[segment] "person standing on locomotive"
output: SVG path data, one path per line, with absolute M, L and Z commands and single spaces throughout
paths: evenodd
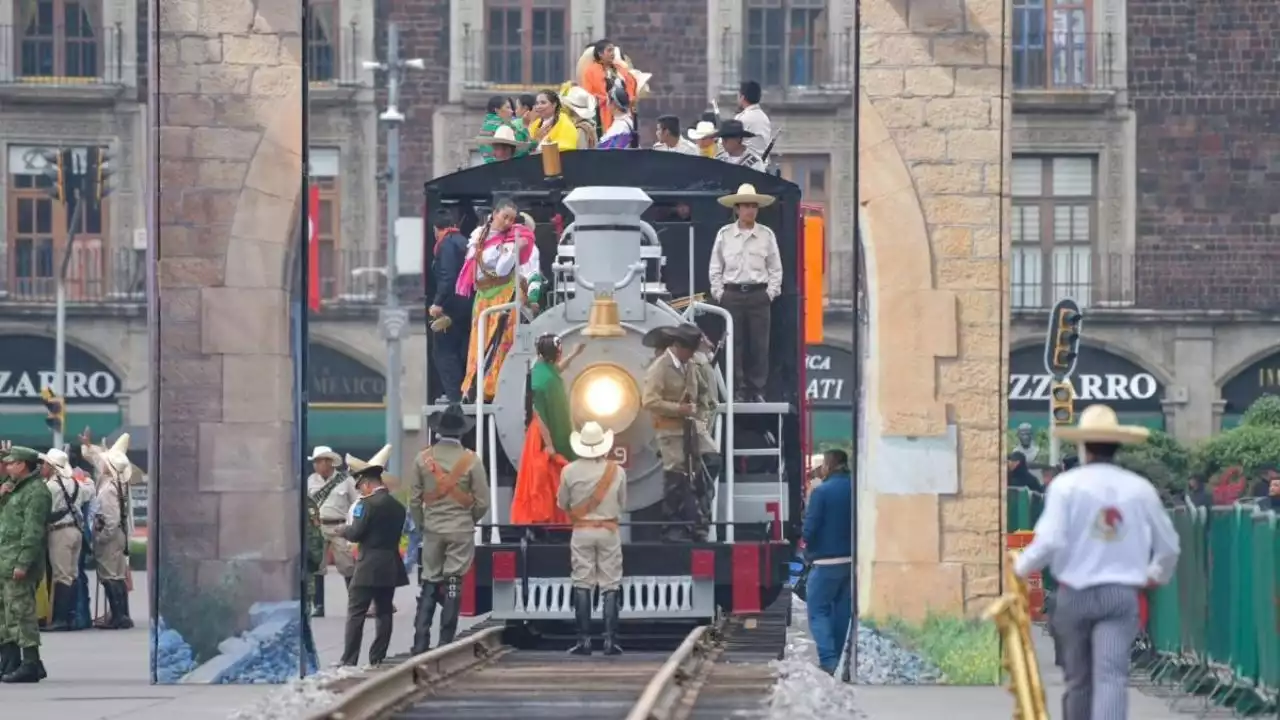
M 698 376 L 698 389 L 695 403 L 697 414 L 695 418 L 697 435 L 697 451 L 702 463 L 695 489 L 702 527 L 710 527 L 717 480 L 721 467 L 719 448 L 711 434 L 714 417 L 719 405 L 717 388 L 716 371 L 712 365 L 712 359 L 716 353 L 716 349 L 707 336 L 695 325 L 684 326 L 699 342 L 698 351 L 693 355 L 692 362 Z
M 560 338 L 552 332 L 539 337 L 534 343 L 538 358 L 530 372 L 530 391 L 533 408 L 520 461 L 511 513 L 511 522 L 518 525 L 567 524 L 567 516 L 557 511 L 555 499 L 561 472 L 566 465 L 576 459 L 570 440 L 573 429 L 569 398 L 561 374 L 586 348 L 580 343 L 566 356 L 563 352 Z
M 466 416 L 459 405 L 450 405 L 444 412 L 432 414 L 428 420 L 430 431 L 436 435 L 436 442 L 416 457 L 411 514 L 414 523 L 423 531 L 420 572 L 421 588 L 415 621 L 413 652 L 417 654 L 428 650 L 437 603 L 441 608 L 439 646 L 452 642 L 456 632 L 460 608 L 460 580 L 471 567 L 475 554 L 474 534 L 475 524 L 488 512 L 490 497 L 487 474 L 478 455 L 462 446 L 460 439 L 474 427 L 474 419 Z
M 522 280 L 526 287 L 526 301 L 525 308 L 526 316 L 530 319 L 537 316 L 542 307 L 546 285 L 545 278 L 541 272 L 540 253 L 536 244 L 536 223 L 528 213 L 521 212 L 520 217 L 522 223 L 535 238 L 531 246 L 529 259 L 520 265 L 520 273 Z
M 512 199 L 498 200 L 487 223 L 472 234 L 466 258 L 456 284 L 456 293 L 468 299 L 474 294 L 473 323 L 465 376 L 461 387 L 463 396 L 472 396 L 477 368 L 476 337 L 480 337 L 485 370 L 480 381 L 486 399 L 493 399 L 500 369 L 513 343 L 518 314 L 515 310 L 490 315 L 482 328 L 478 326 L 482 312 L 487 308 L 512 302 L 523 288 L 518 266 L 529 261 L 534 247 L 533 234 L 519 220 L 519 208 Z
M 768 378 L 770 352 L 771 303 L 781 294 L 783 271 L 776 236 L 770 228 L 756 222 L 758 210 L 776 202 L 774 197 L 757 193 L 751 184 L 743 184 L 736 193 L 719 198 L 719 204 L 734 209 L 738 219 L 719 230 L 711 253 L 709 275 L 712 297 L 732 315 L 734 351 L 734 376 L 735 392 L 739 401 L 762 402 Z
M 742 122 L 737 120 L 730 120 L 722 122 L 716 134 L 721 146 L 715 155 L 715 159 L 725 162 L 760 171 L 765 170 L 765 164 L 762 158 L 746 146 L 746 141 L 756 137 L 756 134 L 745 129 Z
M 591 655 L 590 631 L 593 590 L 598 587 L 601 593 L 604 628 L 603 647 L 605 655 L 618 655 L 623 652 L 617 642 L 623 562 L 622 544 L 619 533 L 619 520 L 626 506 L 626 473 L 614 461 L 605 459 L 613 448 L 614 432 L 604 430 L 597 422 L 587 422 L 580 432 L 573 432 L 569 440 L 578 459 L 564 468 L 557 494 L 557 504 L 569 514 L 573 525 L 570 550 L 577 642 L 568 652 L 579 655 Z
M 458 228 L 454 212 L 440 208 L 434 214 L 432 220 L 435 237 L 432 266 L 435 289 L 428 312 L 432 319 L 430 327 L 436 334 L 433 350 L 433 359 L 449 402 L 461 402 L 463 381 L 467 374 L 468 337 L 471 321 L 471 301 L 457 294 L 456 289 L 467 255 L 468 241 Z
M 670 344 L 663 354 L 650 364 L 646 372 L 642 395 L 642 404 L 652 417 L 658 449 L 664 472 L 664 488 L 662 504 L 663 521 L 670 523 L 663 528 L 663 539 L 672 542 L 690 541 L 690 526 L 698 524 L 699 512 L 693 491 L 693 452 L 697 449 L 686 444 L 686 424 L 692 424 L 696 415 L 697 375 L 690 361 L 699 344 L 690 334 L 672 330 L 668 336 Z

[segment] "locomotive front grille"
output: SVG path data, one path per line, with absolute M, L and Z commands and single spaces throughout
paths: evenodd
M 647 576 L 625 577 L 622 584 L 620 617 L 624 619 L 661 618 L 673 619 L 710 617 L 714 610 L 714 581 L 685 576 Z M 571 605 L 572 581 L 568 578 L 528 578 L 527 591 L 520 581 L 494 582 L 492 617 L 496 619 L 526 620 L 539 619 L 573 619 L 573 610 Z M 597 591 L 593 604 L 593 617 L 602 618 L 601 599 Z

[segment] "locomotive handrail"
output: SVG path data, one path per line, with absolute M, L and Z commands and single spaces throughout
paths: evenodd
M 735 499 L 735 464 L 733 454 L 735 435 L 735 424 L 732 420 L 735 401 L 734 393 L 727 390 L 725 404 L 728 419 L 725 424 L 726 446 L 730 455 L 723 464 L 726 487 L 726 542 L 734 543 Z M 735 356 L 733 318 L 727 310 L 718 306 L 695 301 L 690 304 L 687 311 L 691 319 L 699 310 L 720 316 L 725 322 L 724 344 L 726 356 L 724 381 L 727 389 L 733 388 L 733 378 Z
M 522 294 L 517 286 L 515 301 L 485 308 L 480 314 L 476 322 L 476 327 L 481 328 L 481 332 L 476 332 L 476 369 L 475 380 L 477 384 L 476 397 L 476 454 L 480 462 L 485 462 L 484 452 L 487 429 L 484 423 L 485 391 L 484 353 L 485 321 L 489 315 L 515 309 L 516 322 L 519 323 Z M 491 499 L 489 512 L 492 520 L 497 521 L 499 512 L 496 500 L 498 494 L 497 473 L 489 473 L 490 495 Z M 484 544 L 482 531 L 477 527 L 475 533 L 475 544 Z M 501 542 L 496 528 L 491 535 L 491 542 L 496 543 Z M 517 327 L 512 333 L 519 332 Z
M 606 291 L 610 294 L 615 293 L 633 283 L 637 278 L 646 268 L 643 260 L 628 266 L 626 273 L 620 281 L 613 283 L 611 288 Z M 576 271 L 574 281 L 588 291 L 594 293 L 596 292 L 598 287 L 605 284 L 587 280 L 578 273 Z

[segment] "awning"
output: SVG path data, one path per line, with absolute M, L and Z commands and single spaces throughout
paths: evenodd
M 335 448 L 343 448 L 345 452 L 357 449 L 373 448 L 375 452 L 386 443 L 385 411 L 381 408 L 339 408 L 328 407 L 309 409 L 306 444 L 310 447 L 317 445 L 328 445 Z
M 40 449 L 49 447 L 52 441 L 52 433 L 45 423 L 46 413 L 42 409 L 34 412 L 8 413 L 0 414 L 0 437 L 11 441 L 16 445 L 23 445 Z M 64 432 L 64 442 L 69 442 L 82 432 L 85 427 L 89 428 L 95 438 L 104 437 L 116 431 L 121 425 L 121 414 L 119 410 L 90 412 L 79 411 L 72 405 L 68 410 Z
M 1165 416 L 1163 412 L 1123 412 L 1117 413 L 1120 422 L 1124 424 L 1141 426 L 1150 429 L 1163 431 L 1165 427 Z M 1048 409 L 1046 404 L 1045 412 L 1009 412 L 1008 429 L 1015 430 L 1023 423 L 1029 423 L 1035 431 L 1048 428 Z

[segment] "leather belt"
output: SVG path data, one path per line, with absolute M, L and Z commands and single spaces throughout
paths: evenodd
M 620 527 L 618 519 L 599 520 L 585 519 L 576 521 L 573 524 L 574 529 L 601 529 L 616 530 Z
M 725 283 L 724 286 L 725 289 L 743 293 L 758 291 L 767 289 L 767 283 Z
M 341 525 L 345 524 L 345 520 L 337 519 L 321 519 L 320 521 L 321 525 L 326 525 L 330 526 L 335 525 Z

